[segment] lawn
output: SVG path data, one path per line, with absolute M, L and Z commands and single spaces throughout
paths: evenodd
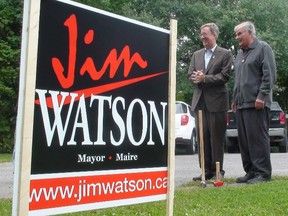
M 4 162 L 8 162 L 12 161 L 12 154 L 2 154 L 1 152 L 0 157 L 0 163 Z
M 288 184 L 288 177 L 273 177 L 273 180 L 269 182 L 253 185 L 248 185 L 244 184 L 239 186 L 233 183 L 236 179 L 225 179 L 226 185 L 217 188 L 213 187 L 201 188 L 195 182 L 184 185 L 176 189 L 174 201 L 174 216 L 204 216 L 209 215 L 213 216 L 232 215 L 247 215 L 251 216 L 262 215 L 288 215 L 288 202 L 287 198 Z M 128 216 L 132 215 L 139 216 L 166 216 L 166 201 L 159 201 L 157 202 L 126 206 L 106 209 L 66 214 L 64 215 L 75 216 Z M 11 200 L 3 199 L 0 202 L 0 215 L 2 216 L 11 215 Z

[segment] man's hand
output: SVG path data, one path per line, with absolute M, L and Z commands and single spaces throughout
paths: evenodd
M 196 70 L 198 71 L 193 71 L 193 72 L 190 77 L 189 79 L 192 80 L 193 83 L 197 84 L 203 82 L 204 82 L 205 78 L 205 75 L 202 70 Z
M 255 103 L 255 107 L 257 110 L 261 110 L 264 109 L 265 101 L 258 99 L 256 99 Z

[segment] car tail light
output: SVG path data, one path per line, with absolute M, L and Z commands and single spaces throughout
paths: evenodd
M 284 113 L 282 111 L 280 114 L 280 124 L 286 125 L 286 117 Z
M 229 126 L 230 122 L 230 118 L 229 114 L 226 114 L 226 125 Z
M 189 121 L 189 117 L 186 115 L 182 115 L 181 118 L 181 126 L 186 125 L 187 125 Z

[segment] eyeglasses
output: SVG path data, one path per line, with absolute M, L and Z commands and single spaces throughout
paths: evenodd
M 203 37 L 211 36 L 213 34 L 209 33 L 200 33 L 199 36 L 200 38 Z

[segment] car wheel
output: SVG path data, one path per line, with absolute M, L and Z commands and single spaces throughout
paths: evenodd
M 196 134 L 195 130 L 193 130 L 190 141 L 186 149 L 186 152 L 189 154 L 193 154 L 197 152 L 196 146 L 197 146 L 196 138 Z
M 284 137 L 283 141 L 279 144 L 279 152 L 282 153 L 286 153 L 287 151 L 287 144 L 288 146 L 287 139 L 287 133 Z

